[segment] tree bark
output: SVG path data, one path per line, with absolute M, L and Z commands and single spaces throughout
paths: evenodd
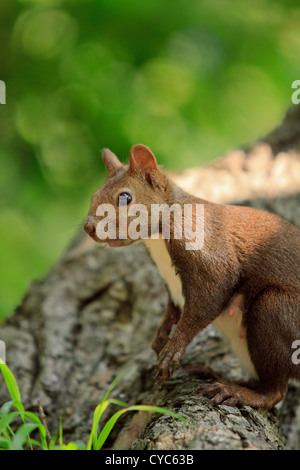
M 32 283 L 22 303 L 0 328 L 0 339 L 6 342 L 7 363 L 15 375 L 20 388 L 23 402 L 28 410 L 38 411 L 38 398 L 47 416 L 47 423 L 51 433 L 58 431 L 59 416 L 63 419 L 64 441 L 77 440 L 87 442 L 92 423 L 93 411 L 116 376 L 125 368 L 127 372 L 112 391 L 112 396 L 130 404 L 148 404 L 164 406 L 188 418 L 195 426 L 191 427 L 171 417 L 141 412 L 125 415 L 115 426 L 107 443 L 108 448 L 123 449 L 300 449 L 300 390 L 297 384 L 291 383 L 286 399 L 272 411 L 254 410 L 249 407 L 235 408 L 224 406 L 214 407 L 196 391 L 202 381 L 185 373 L 184 366 L 196 363 L 206 364 L 232 378 L 242 378 L 243 373 L 238 362 L 219 332 L 211 326 L 196 337 L 183 356 L 182 366 L 161 388 L 153 382 L 154 353 L 150 347 L 156 328 L 162 315 L 167 298 L 166 290 L 157 270 L 141 245 L 118 249 L 103 248 L 94 244 L 81 229 L 66 251 L 43 279 Z M 212 164 L 169 175 L 180 185 L 191 193 L 215 202 L 245 204 L 275 212 L 300 227 L 300 106 L 295 106 L 289 111 L 282 124 L 270 134 L 256 142 L 253 146 L 232 151 Z M 0 404 L 10 399 L 5 384 L 0 380 Z M 113 404 L 105 414 L 105 420 L 117 409 Z

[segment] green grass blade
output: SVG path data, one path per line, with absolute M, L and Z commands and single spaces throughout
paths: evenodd
M 99 437 L 96 442 L 95 446 L 95 450 L 100 450 L 103 446 L 111 431 L 116 422 L 120 417 L 123 414 L 129 411 L 148 411 L 148 412 L 164 414 L 171 416 L 180 420 L 187 424 L 191 425 L 186 418 L 181 416 L 176 413 L 161 407 L 146 405 L 134 405 L 136 406 L 131 406 L 117 412 L 113 415 L 105 425 L 102 430 Z
M 18 400 L 14 400 L 7 402 L 2 406 L 1 411 L 1 416 L 4 417 L 5 417 L 6 414 L 8 414 L 9 410 L 13 407 L 17 409 L 20 414 L 23 413 L 24 413 L 24 408 L 22 403 Z
M 31 412 L 27 412 L 23 411 L 25 412 L 20 412 L 20 415 L 23 416 L 27 417 L 29 419 L 35 424 L 37 425 L 39 430 L 41 441 L 41 445 L 44 450 L 46 450 L 48 449 L 47 440 L 46 438 L 47 432 L 45 427 L 41 422 L 40 418 L 33 413 Z
M 15 378 L 14 376 L 7 365 L 0 359 L 0 368 L 7 386 L 8 390 L 13 401 L 13 405 L 18 409 L 24 411 L 24 408 L 21 402 L 21 396 L 20 391 Z M 23 422 L 25 425 L 25 419 L 26 418 L 22 417 Z
M 0 450 L 8 450 L 9 448 L 10 441 L 4 438 L 0 437 Z
M 104 401 L 102 400 L 101 402 L 96 408 L 94 412 L 92 429 L 90 434 L 88 443 L 87 448 L 87 450 L 91 450 L 92 448 L 93 443 L 95 443 L 97 438 L 97 433 L 98 425 L 102 415 L 106 409 L 109 404 L 108 400 Z
M 1 418 L 1 426 L 5 426 L 6 427 L 10 425 L 10 424 L 16 417 L 20 416 L 20 412 L 19 411 L 15 411 L 13 412 L 7 413 L 6 415 Z
M 58 436 L 58 434 L 54 434 L 51 438 L 50 442 L 48 446 L 49 451 L 50 450 L 53 450 Z
M 6 413 L 1 416 L 0 425 L 0 429 L 5 436 L 5 430 L 9 430 L 13 436 L 15 435 L 12 431 L 9 425 L 16 417 L 20 416 L 22 418 L 24 425 L 26 422 L 25 417 L 31 420 L 33 422 L 27 424 L 34 424 L 38 427 L 41 439 L 41 443 L 39 444 L 44 450 L 47 449 L 46 433 L 46 429 L 42 424 L 39 418 L 34 413 L 30 412 L 21 411 L 7 412 L 8 409 L 6 409 Z M 18 405 L 19 402 L 13 401 L 15 402 L 10 402 L 10 408 L 13 404 Z M 6 434 L 7 439 L 8 434 Z M 23 409 L 23 404 L 22 407 Z
M 13 407 L 13 403 L 14 401 L 12 400 L 10 401 L 9 401 L 3 404 L 1 408 L 1 416 L 3 416 L 8 413 L 11 407 L 12 405 Z
M 15 435 L 10 431 L 10 430 L 9 426 L 6 426 L 2 419 L 0 423 L 1 426 L 0 427 L 1 434 L 3 435 L 5 441 L 10 442 L 11 442 L 12 438 L 10 437 Z M 11 432 L 11 435 L 8 433 Z M 1 439 L 3 439 L 2 437 L 1 435 Z
M 29 442 L 29 434 L 38 427 L 38 425 L 33 423 L 26 423 L 21 426 L 17 431 L 12 441 L 9 446 L 9 450 L 23 450 L 23 445 L 27 442 Z
M 126 409 L 129 411 L 133 410 L 138 408 L 139 411 L 146 411 L 154 413 L 158 413 L 171 416 L 187 424 L 191 427 L 195 426 L 191 423 L 185 418 L 177 413 L 162 407 L 155 406 L 149 405 L 135 405 L 137 406 L 132 406 Z
M 126 403 L 119 400 L 114 399 L 110 399 L 108 401 L 110 404 L 114 404 L 119 406 L 123 408 L 126 407 L 130 406 Z
M 34 439 L 30 438 L 31 442 L 31 444 L 36 446 L 37 447 L 38 447 L 43 450 L 45 450 L 42 443 Z
M 128 405 L 123 402 L 112 399 L 107 400 L 111 392 L 116 385 L 123 376 L 127 373 L 129 369 L 127 368 L 116 377 L 107 390 L 100 403 L 96 408 L 94 412 L 92 429 L 89 437 L 89 441 L 87 446 L 87 450 L 91 450 L 94 443 L 94 447 L 97 439 L 97 431 L 100 420 L 109 403 L 113 403 L 123 407 Z
M 21 402 L 21 397 L 19 389 L 16 381 L 14 376 L 6 364 L 5 365 L 1 359 L 0 361 L 0 368 L 2 373 L 12 400 L 16 400 L 20 402 Z
M 109 420 L 105 425 L 102 430 L 94 446 L 94 450 L 100 450 L 104 444 L 110 433 L 117 420 L 118 420 L 120 416 L 126 412 L 127 412 L 127 408 L 126 408 L 115 413 Z
M 62 422 L 62 418 L 59 418 L 59 445 L 62 446 L 63 446 L 63 433 Z
M 127 368 L 116 377 L 109 387 L 103 398 L 100 403 L 100 404 L 108 399 L 108 397 L 115 386 L 123 376 L 127 373 L 129 369 Z

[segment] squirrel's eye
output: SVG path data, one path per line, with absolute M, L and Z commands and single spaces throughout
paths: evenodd
M 130 204 L 130 203 L 132 200 L 132 195 L 130 193 L 126 192 L 123 192 L 119 194 L 118 199 L 119 205 Z

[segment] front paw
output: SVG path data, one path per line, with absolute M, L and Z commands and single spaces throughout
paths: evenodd
M 169 340 L 169 338 L 167 334 L 160 334 L 158 335 L 157 335 L 152 343 L 151 348 L 154 350 L 158 357 L 160 353 L 165 346 Z
M 155 380 L 161 382 L 170 378 L 174 371 L 179 368 L 180 364 L 180 360 L 184 350 L 179 349 L 177 344 L 176 344 L 170 340 L 163 348 L 159 355 L 158 361 L 156 365 L 155 372 Z

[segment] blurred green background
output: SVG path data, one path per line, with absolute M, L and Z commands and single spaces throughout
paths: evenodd
M 0 287 L 0 317 L 9 314 L 19 301 L 32 279 L 42 276 L 61 252 L 78 228 L 87 212 L 91 195 L 104 179 L 105 173 L 100 156 L 100 148 L 109 147 L 123 159 L 127 158 L 130 146 L 135 143 L 148 144 L 168 169 L 178 169 L 207 162 L 239 144 L 250 142 L 266 133 L 279 123 L 291 102 L 291 82 L 299 78 L 300 36 L 300 1 L 253 0 L 249 1 L 221 0 L 143 0 L 0 0 L 0 80 L 4 80 L 7 90 L 6 105 L 0 104 L 0 168 L 1 190 L 0 221 L 1 242 Z

